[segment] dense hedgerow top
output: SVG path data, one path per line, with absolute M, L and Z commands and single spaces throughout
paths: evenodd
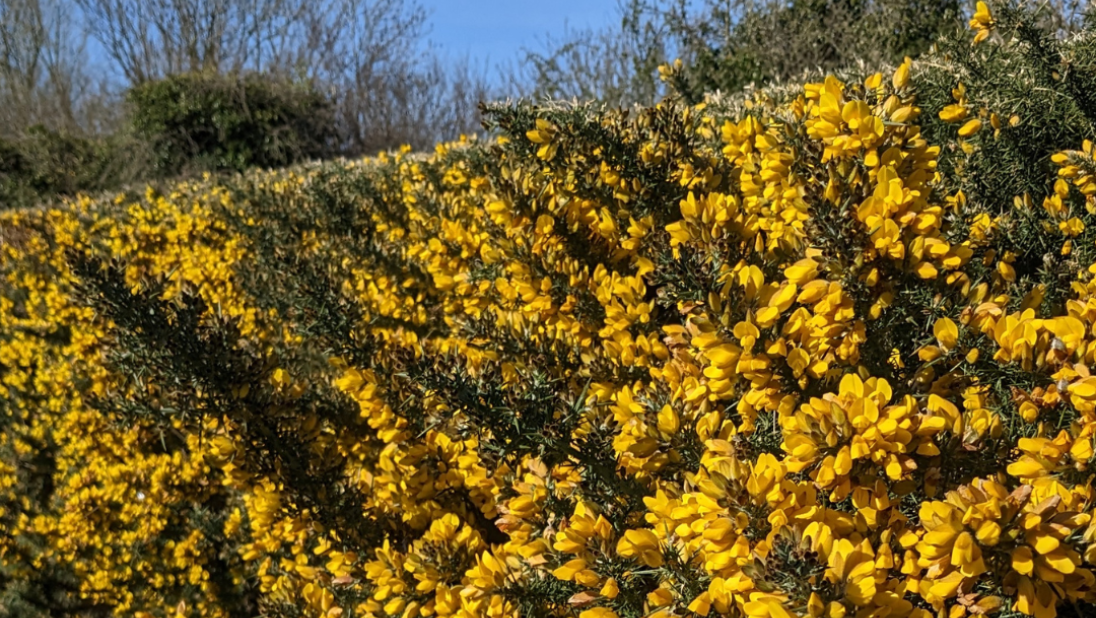
M 638 111 L 516 106 L 487 109 L 497 140 L 440 145 L 430 157 L 406 154 L 178 185 L 166 194 L 126 195 L 4 215 L 0 347 L 3 396 L 0 441 L 0 613 L 165 616 L 620 616 L 879 617 L 1087 615 L 1096 596 L 1092 461 L 1096 414 L 1096 163 L 1086 133 L 1085 73 L 1060 72 L 1053 90 L 1031 89 L 1076 122 L 1051 133 L 1048 120 L 1005 105 L 984 62 L 1039 69 L 1031 33 L 980 5 L 972 22 L 979 44 L 964 65 L 905 63 L 887 75 L 812 83 L 785 99 L 756 93 L 739 105 L 685 106 L 672 100 Z M 992 164 L 1016 165 L 1000 183 L 1023 189 L 1002 201 Z M 1083 59 L 1085 39 L 1054 43 L 1053 54 Z

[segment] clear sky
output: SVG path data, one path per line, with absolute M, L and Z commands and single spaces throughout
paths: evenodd
M 545 34 L 561 35 L 567 26 L 574 28 L 595 27 L 618 23 L 617 0 L 419 0 L 430 13 L 430 39 L 449 55 L 455 57 L 467 55 L 482 66 L 485 62 L 493 75 L 497 65 L 517 60 L 523 47 L 541 50 Z

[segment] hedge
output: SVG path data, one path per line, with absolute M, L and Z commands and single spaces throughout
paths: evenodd
M 949 101 L 936 101 L 944 63 L 929 59 L 860 78 L 841 77 L 692 106 L 676 100 L 629 112 L 585 106 L 497 105 L 484 110 L 496 138 L 439 145 L 433 154 L 400 153 L 176 184 L 169 191 L 78 199 L 53 208 L 3 213 L 0 301 L 0 612 L 8 615 L 530 617 L 811 616 L 1088 616 L 1096 602 L 1093 443 L 1096 426 L 1096 160 L 1074 124 L 1032 146 L 1027 123 L 954 67 Z M 999 202 L 979 162 L 1026 143 L 1025 192 Z M 1025 39 L 1011 37 L 1007 12 L 978 8 L 974 60 L 1025 49 Z M 1061 83 L 1066 112 L 1085 108 Z M 1080 37 L 1053 49 L 1064 54 L 1088 44 Z

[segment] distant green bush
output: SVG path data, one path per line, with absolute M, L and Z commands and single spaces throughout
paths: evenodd
M 149 172 L 148 157 L 142 144 L 130 136 L 121 134 L 104 137 L 85 137 L 34 126 L 17 138 L 0 139 L 0 210 L 32 206 L 42 200 L 57 196 L 70 196 L 81 192 L 92 193 L 111 189 L 146 177 Z
M 132 107 L 132 123 L 136 134 L 150 145 L 156 170 L 165 176 L 197 170 L 242 170 L 252 166 L 274 167 L 331 154 L 334 138 L 334 124 L 331 104 L 323 94 L 309 85 L 255 73 L 238 76 L 191 72 L 137 85 L 128 92 L 127 98 Z

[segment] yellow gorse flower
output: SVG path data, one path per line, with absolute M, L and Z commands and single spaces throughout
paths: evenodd
M 988 38 L 994 27 L 995 23 L 988 7 L 985 2 L 979 0 L 976 4 L 976 10 L 969 23 L 971 29 L 973 29 L 976 33 L 974 40 L 974 44 L 978 44 Z

